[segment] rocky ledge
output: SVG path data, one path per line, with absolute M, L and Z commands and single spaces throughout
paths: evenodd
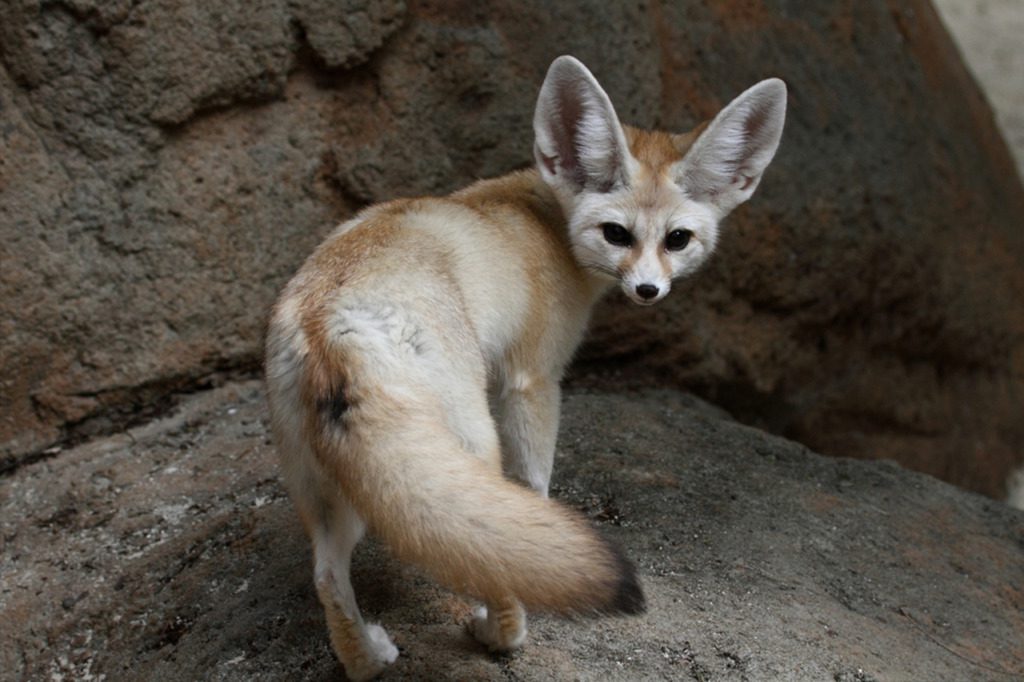
M 888 463 L 823 458 L 799 445 L 738 424 L 716 409 L 684 394 L 662 391 L 631 394 L 575 393 L 567 395 L 553 494 L 582 511 L 625 547 L 639 565 L 650 606 L 644 617 L 570 621 L 535 616 L 528 645 L 517 655 L 494 658 L 467 637 L 460 626 L 470 605 L 389 558 L 382 547 L 368 542 L 356 553 L 355 580 L 365 614 L 388 628 L 402 654 L 387 676 L 426 679 L 1006 680 L 1024 677 L 1024 513 Z M 190 397 L 172 415 L 120 435 L 97 440 L 19 469 L 0 480 L 0 622 L 4 623 L 0 662 L 4 679 L 104 679 L 217 680 L 340 679 L 311 581 L 309 549 L 277 478 L 260 385 L 249 381 Z

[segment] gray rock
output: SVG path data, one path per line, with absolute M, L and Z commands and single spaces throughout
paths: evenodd
M 511 657 L 491 657 L 463 633 L 459 621 L 468 617 L 470 603 L 435 586 L 414 569 L 395 563 L 379 545 L 365 542 L 357 551 L 353 578 L 365 613 L 388 628 L 402 652 L 388 679 L 997 680 L 1024 676 L 1020 586 L 1024 584 L 1024 513 L 888 463 L 824 458 L 799 445 L 741 425 L 696 398 L 669 391 L 624 394 L 570 392 L 566 399 L 555 476 L 555 496 L 589 516 L 637 562 L 650 607 L 643 617 L 571 621 L 535 616 L 526 648 Z M 244 382 L 194 396 L 172 415 L 122 434 L 97 440 L 27 466 L 0 480 L 0 620 L 5 623 L 0 660 L 4 679 L 95 679 L 226 680 L 340 679 L 312 584 L 308 546 L 275 472 L 259 384 Z
M 380 47 L 389 36 L 399 28 L 405 9 L 405 4 L 400 0 L 350 0 L 343 2 L 328 0 L 293 0 L 289 4 L 294 17 L 298 22 L 309 45 L 324 65 L 331 68 L 352 67 L 365 62 L 373 51 Z
M 249 373 L 257 366 L 266 311 L 282 284 L 327 230 L 367 202 L 447 190 L 530 163 L 532 102 L 546 67 L 557 53 L 574 53 L 594 69 L 628 123 L 685 131 L 759 78 L 779 74 L 791 85 L 790 115 L 781 150 L 754 201 L 731 218 L 715 263 L 655 310 L 636 310 L 615 297 L 600 311 L 576 376 L 579 386 L 684 385 L 742 418 L 831 454 L 889 457 L 995 497 L 1024 451 L 1024 280 L 1023 191 L 985 103 L 928 3 L 921 0 L 800 3 L 773 7 L 715 3 L 497 2 L 422 3 L 298 0 L 147 2 L 83 0 L 20 0 L 5 4 L 0 39 L 0 467 L 16 466 L 49 448 L 134 423 L 178 390 L 195 388 L 217 372 Z

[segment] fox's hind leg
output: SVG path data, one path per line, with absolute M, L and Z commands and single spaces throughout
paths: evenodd
M 521 481 L 539 492 L 542 496 L 547 497 L 553 464 L 559 420 L 560 390 L 557 381 L 543 378 L 532 378 L 529 373 L 509 371 L 511 378 L 507 379 L 500 392 L 498 405 L 504 470 L 508 475 Z
M 475 608 L 473 617 L 467 625 L 469 632 L 479 641 L 488 647 L 491 651 L 500 652 L 510 651 L 519 647 L 524 643 L 527 634 L 525 610 L 513 597 L 495 602 L 490 602 L 486 607 L 482 606 Z
M 350 563 L 353 550 L 365 532 L 365 524 L 345 502 L 332 510 L 312 529 L 315 569 L 315 585 L 325 610 L 333 647 L 349 678 L 354 681 L 369 680 L 383 671 L 386 666 L 396 660 L 399 652 L 380 625 L 364 623 L 356 602 L 350 579 Z
M 479 372 L 480 382 L 470 391 L 459 391 L 453 386 L 446 391 L 445 395 L 458 395 L 462 398 L 457 401 L 449 400 L 445 406 L 449 424 L 467 451 L 500 470 L 502 458 L 498 433 L 495 423 L 490 413 L 483 382 L 482 364 Z M 472 617 L 466 625 L 467 631 L 477 640 L 493 651 L 510 651 L 522 645 L 527 636 L 526 612 L 515 598 L 509 596 L 503 599 L 489 600 L 485 606 L 479 606 L 474 609 Z

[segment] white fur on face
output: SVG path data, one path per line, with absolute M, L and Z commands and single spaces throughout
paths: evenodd
M 564 56 L 554 60 L 540 92 L 534 118 L 536 160 L 542 177 L 554 192 L 569 218 L 571 245 L 579 264 L 590 271 L 619 282 L 625 294 L 635 302 L 646 306 L 661 300 L 669 292 L 672 280 L 693 273 L 710 256 L 717 240 L 718 221 L 753 194 L 779 143 L 785 118 L 787 91 L 783 81 L 770 78 L 748 89 L 721 111 L 682 158 L 668 169 L 644 168 L 632 153 L 609 98 L 586 67 L 572 57 Z M 630 246 L 610 244 L 603 236 L 603 224 L 618 223 L 633 236 Z M 676 252 L 665 248 L 665 237 L 675 229 L 692 233 L 688 244 Z M 636 290 L 642 286 L 657 288 L 657 294 L 645 299 Z
M 714 249 L 718 234 L 717 221 L 714 209 L 706 204 L 689 199 L 674 185 L 666 183 L 646 192 L 637 191 L 631 186 L 608 193 L 585 192 L 580 194 L 571 216 L 570 233 L 575 257 L 584 268 L 617 281 L 628 298 L 641 305 L 650 305 L 659 301 L 670 291 L 672 280 L 691 274 L 697 270 Z M 611 244 L 604 238 L 603 225 L 610 222 L 622 225 L 633 237 L 633 244 L 627 248 Z M 691 231 L 692 236 L 684 250 L 670 251 L 665 248 L 665 237 L 676 229 Z M 659 293 L 651 299 L 644 299 L 635 290 L 643 283 L 657 287 Z M 641 202 L 638 197 L 654 198 L 654 201 Z

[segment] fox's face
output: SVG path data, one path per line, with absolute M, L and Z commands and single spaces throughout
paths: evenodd
M 693 273 L 715 249 L 719 220 L 752 195 L 777 147 L 785 118 L 786 88 L 778 78 L 763 81 L 737 97 L 698 135 L 673 135 L 622 127 L 606 94 L 583 65 L 571 57 L 561 57 L 552 64 L 540 93 L 534 123 L 536 137 L 535 154 L 542 177 L 556 193 L 567 215 L 569 235 L 575 257 L 583 268 L 618 281 L 626 296 L 645 306 L 661 300 L 669 291 L 672 280 Z
M 670 291 L 672 280 L 693 273 L 712 252 L 717 238 L 718 215 L 707 204 L 688 198 L 671 176 L 669 168 L 653 169 L 634 159 L 628 170 L 628 183 L 606 192 L 581 191 L 573 196 L 569 227 L 571 241 L 576 259 L 583 267 L 615 279 L 629 298 L 638 304 L 649 305 L 659 301 Z M 629 131 L 636 135 L 645 135 L 639 131 Z

